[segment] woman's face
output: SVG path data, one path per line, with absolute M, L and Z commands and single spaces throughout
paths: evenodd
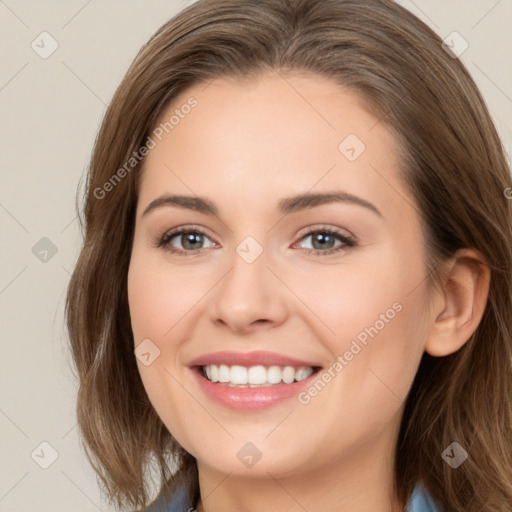
M 168 126 L 154 131 L 140 186 L 133 246 L 128 278 L 129 303 L 139 371 L 150 401 L 174 438 L 206 468 L 242 476 L 285 476 L 333 465 L 391 457 L 406 397 L 423 353 L 428 326 L 423 240 L 415 203 L 399 181 L 396 143 L 384 123 L 364 110 L 357 96 L 320 77 L 269 74 L 245 83 L 220 79 L 185 90 L 160 117 Z M 208 381 L 203 372 L 232 383 Z M 166 196 L 182 196 L 173 200 L 158 200 Z M 245 378 L 259 387 L 247 387 Z M 171 234 L 182 228 L 186 234 Z

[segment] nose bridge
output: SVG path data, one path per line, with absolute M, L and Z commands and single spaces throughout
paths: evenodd
M 230 269 L 221 282 L 213 303 L 213 319 L 229 325 L 235 330 L 243 330 L 259 320 L 274 323 L 283 321 L 286 310 L 283 294 L 278 281 L 267 267 L 269 261 L 268 252 L 254 236 L 246 236 L 235 248 L 230 261 Z

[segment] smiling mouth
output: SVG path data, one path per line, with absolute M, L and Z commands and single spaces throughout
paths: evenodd
M 303 366 L 299 367 L 270 365 L 272 366 L 257 365 L 248 367 L 239 365 L 213 364 L 198 367 L 202 376 L 207 380 L 214 383 L 228 387 L 245 388 L 253 388 L 268 387 L 285 384 L 290 384 L 304 380 L 320 370 L 320 367 L 314 366 Z

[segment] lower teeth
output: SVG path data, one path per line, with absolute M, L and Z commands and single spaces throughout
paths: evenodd
M 203 375 L 205 379 L 212 383 L 230 387 L 243 388 L 256 388 L 274 386 L 278 384 L 283 384 L 283 382 L 282 381 L 276 384 L 269 383 L 261 384 L 237 384 L 222 382 L 214 382 L 209 379 L 204 375 Z M 296 381 L 295 380 L 291 383 L 295 383 Z
M 212 383 L 229 387 L 242 388 L 256 388 L 274 386 L 277 384 L 266 383 L 264 384 L 237 384 L 221 382 L 213 382 L 209 379 L 206 376 L 205 379 Z M 283 384 L 283 382 L 279 382 L 278 384 Z
M 267 383 L 263 384 L 244 384 L 246 385 L 241 384 L 223 383 L 218 382 L 218 384 L 226 385 L 230 387 L 245 388 L 253 388 L 266 387 L 276 385 L 274 384 Z

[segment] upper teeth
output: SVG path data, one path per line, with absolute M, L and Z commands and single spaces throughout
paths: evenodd
M 247 367 L 236 365 L 230 366 L 222 364 L 218 365 L 211 364 L 203 367 L 206 377 L 213 382 L 226 383 L 232 385 L 268 385 L 277 384 L 282 381 L 287 384 L 305 379 L 313 373 L 313 367 L 296 367 L 287 366 L 283 367 L 275 366 L 266 367 L 262 365 Z

